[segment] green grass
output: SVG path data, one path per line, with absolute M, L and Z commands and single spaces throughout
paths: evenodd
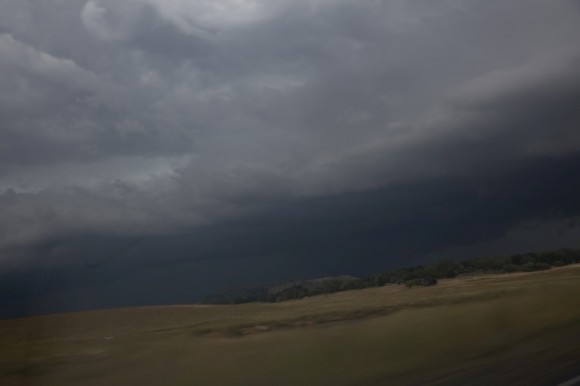
M 320 385 L 475 384 L 502 384 L 543 385 L 577 369 L 576 360 L 580 355 L 580 266 L 571 266 L 534 273 L 485 276 L 444 280 L 434 287 L 409 289 L 399 286 L 372 288 L 273 304 L 249 304 L 230 306 L 194 306 L 149 307 L 98 311 L 0 321 L 0 385 L 194 385 L 199 386 Z

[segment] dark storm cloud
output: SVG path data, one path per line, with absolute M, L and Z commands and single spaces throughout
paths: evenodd
M 235 282 L 336 273 L 362 273 L 454 248 L 501 239 L 527 222 L 564 222 L 579 215 L 576 198 L 580 149 L 580 49 L 580 12 L 576 2 L 512 1 L 389 1 L 303 0 L 293 1 L 57 0 L 49 2 L 5 1 L 0 6 L 0 265 L 5 272 L 32 269 L 42 276 L 50 259 L 53 278 L 45 289 L 53 294 L 79 287 L 83 281 L 114 290 L 125 277 L 167 283 L 180 266 L 192 274 L 196 293 Z M 176 280 L 174 295 L 189 284 Z M 26 282 L 25 273 L 10 282 Z M 147 296 L 134 294 L 146 303 Z
M 133 305 L 138 304 L 191 302 L 219 288 L 338 274 L 368 274 L 394 266 L 417 262 L 420 257 L 444 250 L 450 246 L 459 247 L 483 241 L 502 239 L 513 224 L 536 227 L 551 220 L 560 221 L 580 215 L 580 204 L 577 199 L 580 192 L 580 156 L 526 163 L 508 173 L 473 180 L 445 179 L 363 192 L 287 200 L 264 206 L 260 212 L 229 222 L 201 228 L 185 229 L 172 235 L 123 238 L 69 233 L 66 237 L 47 242 L 28 253 L 36 256 L 31 269 L 20 269 L 2 276 L 2 283 L 12 283 L 12 310 L 20 313 Z M 526 240 L 512 245 L 514 252 L 544 248 L 545 234 L 539 234 L 537 240 Z M 568 240 L 551 236 L 550 242 Z M 571 228 L 562 232 L 578 232 Z
M 390 181 L 440 177 L 459 174 L 473 178 L 490 173 L 495 173 L 519 166 L 521 162 L 577 154 L 580 143 L 579 127 L 580 117 L 577 107 L 580 98 L 579 55 L 575 54 L 546 62 L 542 61 L 509 71 L 494 73 L 473 81 L 460 89 L 452 90 L 446 100 L 418 119 L 397 122 L 395 126 L 396 134 L 377 141 L 360 149 L 350 150 L 350 153 L 328 164 L 325 168 L 330 171 L 338 169 L 343 176 L 357 176 L 359 183 L 375 184 Z

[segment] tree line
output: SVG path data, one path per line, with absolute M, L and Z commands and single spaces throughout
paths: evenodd
M 571 264 L 580 263 L 580 250 L 562 249 L 548 252 L 518 254 L 507 256 L 480 258 L 475 258 L 459 261 L 448 259 L 444 259 L 432 264 L 425 264 L 393 269 L 362 278 L 347 276 L 332 277 L 295 282 L 270 287 L 258 286 L 225 291 L 205 299 L 203 303 L 222 304 L 233 304 L 253 302 L 276 302 L 338 292 L 342 291 L 389 285 L 404 285 L 410 288 L 436 285 L 439 279 L 452 278 L 462 275 L 469 275 L 487 273 L 505 273 L 538 271 Z

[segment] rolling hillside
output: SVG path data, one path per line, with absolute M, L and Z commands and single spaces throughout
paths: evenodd
M 253 303 L 238 305 L 191 305 L 105 310 L 0 321 L 0 384 L 5 385 L 216 385 L 321 385 L 464 384 L 482 385 L 499 384 L 550 385 L 580 373 L 580 295 L 580 265 L 573 265 L 539 272 L 473 276 L 442 280 L 436 287 L 410 288 L 394 285 L 343 292 L 278 303 Z

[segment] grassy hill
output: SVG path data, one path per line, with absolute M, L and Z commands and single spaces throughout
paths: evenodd
M 226 289 L 205 299 L 202 303 L 211 304 L 237 304 L 255 302 L 276 302 L 344 291 L 373 287 L 378 287 L 390 284 L 404 284 L 409 287 L 436 285 L 439 279 L 453 278 L 462 275 L 475 275 L 485 273 L 507 273 L 539 271 L 567 265 L 580 263 L 580 250 L 568 249 L 535 253 L 517 254 L 509 256 L 482 257 L 467 259 L 459 261 L 444 259 L 435 263 L 397 268 L 375 274 L 367 277 L 337 276 L 286 283 L 276 285 Z
M 0 385 L 194 385 L 198 386 L 243 385 L 253 386 L 340 385 L 488 385 L 492 384 L 551 385 L 580 374 L 580 264 L 536 272 L 472 276 L 441 280 L 436 287 L 410 288 L 394 285 L 349 291 L 278 303 L 252 303 L 236 305 L 192 305 L 119 309 L 55 315 L 0 321 Z

